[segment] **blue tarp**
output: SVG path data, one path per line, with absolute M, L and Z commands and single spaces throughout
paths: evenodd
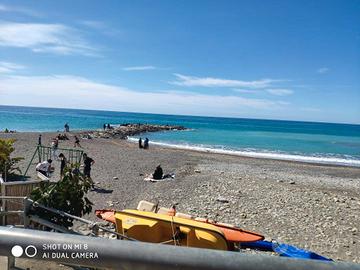
M 291 245 L 285 244 L 280 244 L 275 242 L 265 241 L 255 241 L 257 242 L 245 243 L 241 243 L 241 247 L 244 248 L 248 248 L 261 250 L 266 251 L 271 251 L 275 252 L 281 256 L 287 257 L 319 260 L 328 261 L 332 261 L 332 260 L 317 254 L 311 251 L 304 250 Z

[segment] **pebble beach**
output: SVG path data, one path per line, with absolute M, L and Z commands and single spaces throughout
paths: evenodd
M 168 207 L 176 202 L 179 212 L 233 224 L 241 228 L 262 234 L 269 240 L 274 239 L 280 242 L 296 245 L 336 260 L 360 263 L 360 168 L 323 165 L 265 159 L 260 159 L 168 148 L 150 145 L 149 150 L 139 149 L 137 144 L 125 140 L 115 139 L 94 138 L 80 141 L 82 148 L 95 162 L 92 171 L 92 177 L 98 189 L 89 193 L 89 198 L 94 204 L 93 209 L 114 209 L 135 208 L 140 200 L 159 202 L 160 206 Z M 35 150 L 39 133 L 26 133 L 0 134 L 0 138 L 16 138 L 14 156 L 21 156 L 25 158 L 20 167 L 25 169 Z M 159 163 L 166 173 L 176 173 L 176 179 L 154 183 L 144 181 L 145 175 L 152 173 Z M 71 133 L 68 141 L 60 141 L 60 148 L 73 147 L 75 133 Z M 48 145 L 56 133 L 42 133 L 44 145 Z M 31 179 L 36 179 L 35 164 L 32 164 L 28 174 Z M 60 163 L 55 161 L 54 181 L 58 176 Z M 93 213 L 85 218 L 100 221 Z

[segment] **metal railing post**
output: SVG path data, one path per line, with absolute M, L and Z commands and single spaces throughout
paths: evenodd
M 49 260 L 64 264 L 69 264 L 95 268 L 126 269 L 159 270 L 203 270 L 207 269 L 212 270 L 276 270 L 280 269 L 295 270 L 360 270 L 360 265 L 347 263 L 285 258 L 273 256 L 253 255 L 235 252 L 173 246 L 121 240 L 112 240 L 103 238 L 82 236 L 71 234 L 65 234 L 6 227 L 0 227 L 0 256 L 10 256 L 12 247 L 18 245 L 25 250 L 30 246 L 29 252 L 30 256 L 25 252 L 19 257 L 28 259 L 43 260 Z M 66 254 L 61 256 L 55 254 Z M 46 252 L 49 256 L 44 256 Z
M 24 207 L 23 219 L 24 223 L 24 228 L 27 228 L 29 226 L 30 222 L 29 215 L 29 211 L 31 207 L 32 203 L 32 201 L 30 201 L 26 196 L 23 201 Z
M 7 256 L 7 270 L 11 270 L 15 269 L 15 257 L 11 256 Z

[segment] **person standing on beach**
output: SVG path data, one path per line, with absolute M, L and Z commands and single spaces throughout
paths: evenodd
M 103 124 L 103 130 L 106 130 L 106 124 Z
M 142 138 L 140 137 L 138 144 L 139 142 L 139 148 L 142 149 L 143 147 L 142 142 Z
M 38 145 L 41 146 L 42 144 L 42 135 L 40 134 L 38 138 Z
M 83 156 L 84 162 L 83 160 L 84 164 L 84 175 L 90 178 L 91 178 L 91 174 L 90 176 L 91 171 L 91 167 L 95 162 L 92 158 L 88 157 L 86 153 L 84 153 Z
M 69 132 L 69 126 L 67 122 L 64 126 L 64 130 L 65 132 Z
M 149 147 L 149 139 L 147 138 L 145 138 L 144 143 L 143 149 L 144 147 L 144 149 L 148 149 Z
M 67 161 L 66 158 L 63 153 L 60 153 L 59 156 L 61 164 L 60 165 L 60 176 L 63 177 L 64 171 L 64 170 L 66 166 Z
M 52 151 L 52 155 L 53 159 L 57 159 L 57 154 L 58 146 L 59 142 L 57 138 L 54 138 L 51 144 Z
M 75 137 L 74 147 L 75 149 L 78 145 L 78 147 L 82 148 L 80 144 L 80 140 L 79 139 L 75 134 L 74 139 Z

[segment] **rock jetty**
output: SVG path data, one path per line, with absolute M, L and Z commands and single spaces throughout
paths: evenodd
M 114 127 L 110 128 L 112 129 L 107 129 L 99 131 L 99 130 L 81 133 L 83 137 L 104 138 L 108 138 L 127 139 L 128 136 L 133 136 L 149 132 L 169 131 L 172 130 L 186 130 L 185 126 L 169 125 L 164 125 L 142 124 L 138 124 L 129 123 Z

